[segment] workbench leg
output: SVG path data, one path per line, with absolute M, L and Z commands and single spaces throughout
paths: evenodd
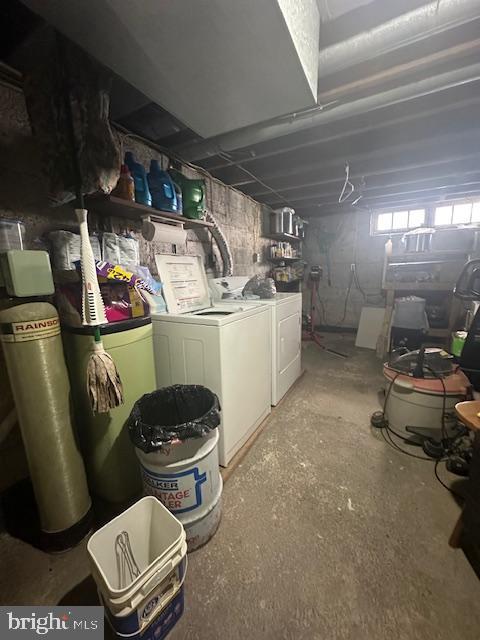
M 393 290 L 387 290 L 385 313 L 381 332 L 377 341 L 376 350 L 376 354 L 378 358 L 384 358 L 388 353 L 390 349 L 390 343 L 391 323 L 393 314 L 395 295 Z

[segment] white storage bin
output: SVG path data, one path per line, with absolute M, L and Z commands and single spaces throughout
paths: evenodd
M 108 609 L 107 615 L 117 635 L 134 637 L 139 634 L 155 620 L 178 593 L 182 587 L 186 570 L 186 549 L 185 532 L 182 525 L 156 498 L 149 496 L 142 499 L 104 526 L 91 537 L 87 546 L 93 576 L 96 581 L 103 605 Z M 116 538 L 123 532 L 127 532 L 133 556 L 140 574 L 123 587 L 119 583 L 119 573 L 116 549 Z

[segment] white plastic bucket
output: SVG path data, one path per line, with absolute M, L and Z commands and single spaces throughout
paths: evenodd
M 145 497 L 103 527 L 90 538 L 87 547 L 93 576 L 96 582 L 102 602 L 107 610 L 107 616 L 117 635 L 131 637 L 139 635 L 157 619 L 176 596 L 182 587 L 186 571 L 186 551 L 185 532 L 181 523 L 154 497 Z M 131 549 L 140 574 L 125 586 L 120 586 L 117 562 L 116 543 L 117 536 L 124 531 L 128 533 Z
M 132 640 L 163 640 L 178 621 L 182 615 L 184 610 L 184 587 L 182 586 L 172 597 L 165 607 L 159 611 L 149 625 L 136 633 L 121 633 L 118 629 L 118 618 L 113 617 L 107 606 L 105 610 L 108 622 L 118 638 L 121 640 L 125 639 Z
M 219 470 L 218 449 L 219 432 L 215 429 L 202 438 L 192 438 L 182 442 L 174 443 L 155 452 L 146 453 L 137 448 L 136 452 L 140 462 L 144 489 L 145 493 L 157 498 L 178 518 L 185 528 L 188 549 L 192 550 L 206 543 L 214 534 L 219 524 L 221 515 L 221 498 L 223 485 Z

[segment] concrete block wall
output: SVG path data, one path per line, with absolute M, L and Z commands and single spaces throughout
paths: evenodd
M 319 289 L 324 311 L 320 308 L 316 322 L 320 324 L 338 327 L 353 328 L 358 327 L 362 306 L 377 306 L 384 307 L 385 303 L 382 287 L 385 247 L 388 235 L 371 236 L 370 231 L 370 212 L 356 211 L 316 218 L 309 221 L 304 248 L 304 257 L 308 265 L 321 264 L 325 273 Z M 432 248 L 435 252 L 444 250 L 466 252 L 474 250 L 474 231 L 470 229 L 436 230 L 433 239 Z M 459 275 L 465 260 L 465 256 L 459 256 L 458 260 L 441 266 L 440 273 L 440 281 L 454 283 Z M 401 254 L 404 250 L 401 234 L 392 234 L 393 254 Z M 362 291 L 353 283 L 346 303 L 352 264 L 356 265 L 357 274 Z M 308 313 L 309 297 L 304 294 L 304 311 Z M 330 265 L 330 274 L 331 286 L 328 285 L 328 261 Z
M 0 102 L 2 111 L 0 121 L 0 218 L 20 219 L 25 223 L 27 248 L 49 248 L 44 240 L 47 233 L 55 229 L 64 229 L 79 232 L 72 205 L 52 209 L 48 201 L 48 181 L 42 172 L 41 155 L 32 134 L 22 92 L 16 89 L 0 85 Z M 212 178 L 207 177 L 207 204 L 221 227 L 230 245 L 234 261 L 234 274 L 249 276 L 267 271 L 269 266 L 267 262 L 253 263 L 253 255 L 256 251 L 261 257 L 266 254 L 265 247 L 271 243 L 261 237 L 261 206 L 250 198 Z M 139 238 L 141 262 L 149 267 L 152 273 L 156 275 L 155 253 L 171 253 L 173 245 L 148 242 L 141 237 L 139 221 L 120 219 L 107 220 L 90 211 L 89 222 L 91 230 L 128 231 Z M 19 431 L 15 429 L 6 441 L 0 445 L 0 489 L 4 489 L 28 473 Z M 197 230 L 188 230 L 186 247 L 177 247 L 179 251 L 202 256 L 208 268 L 207 273 L 213 277 L 222 275 L 222 263 L 220 255 L 207 230 L 201 228 Z M 152 156 L 158 159 L 166 166 L 167 159 L 135 138 L 118 135 L 124 150 L 131 149 L 147 168 Z M 13 409 L 13 403 L 6 370 L 0 351 L 0 422 Z M 191 177 L 196 177 L 196 171 L 186 168 L 184 172 Z
M 0 218 L 16 218 L 25 222 L 27 230 L 27 248 L 41 247 L 46 233 L 54 229 L 78 230 L 71 205 L 52 209 L 48 202 L 48 181 L 42 172 L 41 154 L 32 135 L 22 91 L 0 85 L 0 103 L 2 107 L 2 117 L 0 121 Z M 229 243 L 234 261 L 234 275 L 245 275 L 264 274 L 270 267 L 264 259 L 269 241 L 261 237 L 262 206 L 249 197 L 190 167 L 182 167 L 183 172 L 190 177 L 201 177 L 206 179 L 207 207 L 218 221 Z M 108 221 L 92 212 L 89 216 L 91 230 L 129 231 L 139 239 L 141 260 L 155 275 L 156 271 L 154 257 L 156 253 L 171 253 L 172 245 L 145 241 L 141 236 L 139 221 L 120 218 Z M 206 229 L 188 230 L 186 246 L 177 248 L 179 252 L 195 255 L 202 255 L 209 275 L 219 277 L 222 273 L 222 261 L 215 243 Z M 167 158 L 133 136 L 117 134 L 124 151 L 131 150 L 147 168 L 151 158 L 157 158 L 165 168 L 168 162 Z M 254 253 L 259 254 L 261 262 L 253 262 Z
M 317 323 L 325 325 L 352 328 L 357 327 L 362 307 L 366 304 L 384 306 L 381 288 L 383 266 L 385 238 L 381 236 L 374 237 L 370 236 L 370 218 L 368 213 L 357 212 L 350 214 L 338 214 L 309 220 L 304 247 L 304 257 L 308 265 L 322 265 L 324 275 L 319 291 L 324 311 L 320 308 Z M 362 294 L 353 282 L 346 306 L 345 305 L 351 275 L 351 264 L 356 264 L 357 275 L 364 294 Z M 309 299 L 304 295 L 304 310 L 308 313 Z M 328 283 L 329 270 L 331 287 Z

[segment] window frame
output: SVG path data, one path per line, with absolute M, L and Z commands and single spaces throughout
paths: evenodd
M 453 229 L 461 227 L 464 225 L 480 224 L 480 220 L 472 222 L 473 209 L 476 204 L 480 205 L 480 199 L 470 199 L 466 200 L 462 200 L 450 202 L 440 203 L 432 207 L 432 224 L 431 226 L 437 229 Z M 464 205 L 466 204 L 470 204 L 470 220 L 467 222 L 451 222 L 447 224 L 435 224 L 435 215 L 437 208 L 446 207 L 451 207 L 451 220 L 453 220 L 454 211 L 454 207 L 458 205 Z
M 465 225 L 473 225 L 478 224 L 480 228 L 480 221 L 472 221 L 473 208 L 476 203 L 480 206 L 480 199 L 474 198 L 451 201 L 439 202 L 429 205 L 412 207 L 408 208 L 409 212 L 421 209 L 425 209 L 425 220 L 422 226 L 432 228 L 444 230 L 461 228 Z M 452 206 L 452 218 L 453 216 L 453 206 L 471 203 L 470 222 L 464 223 L 451 223 L 443 225 L 435 225 L 435 213 L 437 208 Z M 377 227 L 378 216 L 384 213 L 393 213 L 396 211 L 391 208 L 387 209 L 384 208 L 372 211 L 370 218 L 370 236 L 385 236 L 402 235 L 416 227 L 402 228 L 404 229 L 378 230 Z M 401 211 L 407 210 L 397 207 L 396 210 Z
M 417 227 L 406 227 L 387 230 L 378 230 L 377 226 L 378 222 L 378 218 L 380 215 L 389 213 L 393 215 L 396 211 L 407 211 L 409 217 L 411 211 L 423 210 L 425 213 L 425 219 L 423 225 L 427 224 L 429 213 L 427 207 L 416 206 L 406 209 L 400 209 L 402 208 L 376 210 L 372 212 L 370 219 L 370 235 L 375 236 L 381 236 L 385 235 L 389 236 L 394 235 L 403 234 Z

